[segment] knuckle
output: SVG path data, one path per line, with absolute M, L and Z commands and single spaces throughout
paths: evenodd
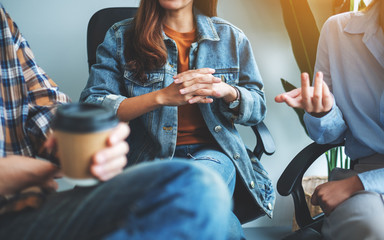
M 303 104 L 306 103 L 310 102 L 311 100 L 311 98 L 309 96 L 305 95 L 303 95 L 301 100 Z
M 127 158 L 125 157 L 121 157 L 119 163 L 119 168 L 120 168 L 125 166 L 127 162 Z
M 312 104 L 310 104 L 310 100 L 309 102 L 306 98 L 304 98 L 299 102 L 301 102 L 301 106 L 302 105 L 304 109 L 308 109 L 312 107 Z
M 321 100 L 321 96 L 318 94 L 314 94 L 314 95 L 312 99 L 313 102 L 319 102 Z
M 312 113 L 313 111 L 313 109 L 306 106 L 304 106 L 304 110 L 308 113 Z
M 124 148 L 124 153 L 127 154 L 128 153 L 130 149 L 129 150 L 129 146 L 127 142 L 124 142 L 125 150 Z

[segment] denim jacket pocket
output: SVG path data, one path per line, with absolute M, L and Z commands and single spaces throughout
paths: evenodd
M 164 78 L 164 72 L 152 72 L 146 73 L 147 77 L 147 80 L 144 82 L 139 80 L 134 76 L 133 72 L 129 71 L 125 70 L 127 71 L 124 71 L 124 78 L 130 82 L 131 82 L 136 85 L 143 87 L 147 87 L 157 83 L 163 82 Z
M 379 111 L 380 111 L 379 116 L 380 114 L 380 122 L 383 127 L 384 127 L 384 93 L 382 93 L 380 100 Z
M 221 78 L 222 81 L 230 85 L 237 85 L 239 82 L 239 69 L 237 68 L 227 68 L 223 69 L 215 69 L 215 73 L 213 75 L 216 77 Z

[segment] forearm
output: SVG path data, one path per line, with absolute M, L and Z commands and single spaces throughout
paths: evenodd
M 228 105 L 229 108 L 230 103 L 238 99 L 240 103 L 241 99 L 241 96 L 240 91 L 236 88 L 227 84 L 229 88 L 229 89 L 228 93 L 223 97 L 224 102 Z M 234 114 L 237 115 L 238 115 L 239 111 L 239 106 L 235 107 L 236 108 L 231 109 Z
M 0 161 L 0 195 L 9 194 L 13 194 L 17 192 L 30 186 L 40 185 L 46 181 L 54 176 L 59 169 L 54 165 L 49 162 L 41 160 L 19 156 L 9 156 L 11 157 L 1 158 Z
M 154 110 L 159 107 L 166 105 L 163 94 L 162 94 L 161 90 L 149 93 L 139 96 L 127 98 L 121 102 L 117 110 L 117 115 L 121 121 L 127 122 L 136 118 L 144 114 Z

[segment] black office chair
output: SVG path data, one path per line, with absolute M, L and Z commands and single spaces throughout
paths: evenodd
M 89 71 L 92 65 L 96 62 L 96 52 L 98 45 L 103 42 L 107 30 L 115 23 L 128 18 L 134 17 L 138 8 L 130 7 L 119 7 L 117 8 L 108 8 L 100 10 L 93 15 L 89 21 L 87 35 L 87 48 Z M 274 141 L 268 129 L 265 124 L 262 122 L 256 126 L 252 126 L 252 129 L 256 136 L 256 145 L 253 152 L 260 160 L 263 154 L 272 155 L 275 151 L 275 146 Z M 238 206 L 235 198 L 235 214 L 239 216 L 247 216 L 239 218 L 242 223 L 248 222 L 256 218 L 252 215 L 253 209 L 250 209 L 246 206 Z M 243 189 L 237 189 L 236 191 L 242 192 L 246 191 Z M 259 209 L 254 209 L 256 212 Z
M 316 216 L 312 217 L 306 202 L 305 195 L 302 185 L 303 175 L 316 160 L 327 151 L 333 148 L 344 145 L 343 143 L 339 144 L 328 144 L 322 145 L 315 143 L 309 145 L 296 155 L 286 168 L 277 183 L 277 189 L 280 195 L 285 196 L 292 195 L 294 201 L 295 215 L 296 221 L 300 229 L 284 238 L 284 240 L 313 240 L 322 239 L 321 234 L 321 230 L 324 214 L 322 213 Z
M 96 50 L 99 44 L 103 42 L 105 35 L 107 31 L 113 24 L 125 19 L 131 18 L 135 16 L 137 11 L 137 7 L 117 7 L 115 8 L 108 8 L 102 9 L 95 13 L 91 18 L 88 24 L 87 35 L 87 43 L 88 65 L 90 70 L 91 66 L 96 62 Z

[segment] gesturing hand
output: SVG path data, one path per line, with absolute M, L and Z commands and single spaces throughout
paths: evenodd
M 364 189 L 364 188 L 358 176 L 354 176 L 349 178 L 337 181 L 333 181 L 322 184 L 317 187 L 314 192 L 311 199 L 311 203 L 314 205 L 319 205 L 322 209 L 326 215 L 329 215 L 336 207 L 349 198 L 356 192 Z
M 298 88 L 286 93 L 281 94 L 275 97 L 276 102 L 280 103 L 284 102 L 291 107 L 304 109 L 307 112 L 316 117 L 321 117 L 327 114 L 331 110 L 334 103 L 333 95 L 330 92 L 329 88 L 323 80 L 323 74 L 320 72 L 318 72 L 315 78 L 314 87 L 311 88 L 308 73 L 301 73 L 301 88 Z

